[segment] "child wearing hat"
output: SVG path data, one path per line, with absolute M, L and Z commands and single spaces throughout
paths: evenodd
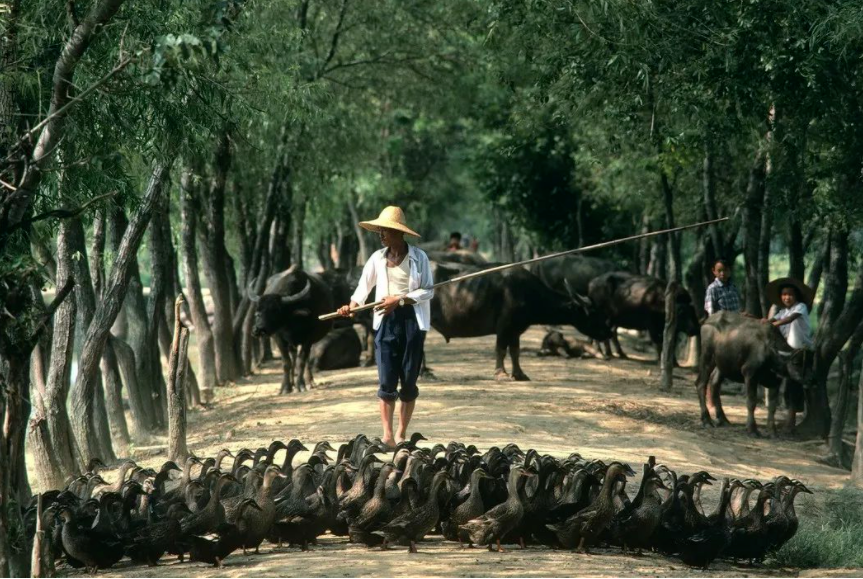
M 814 296 L 810 288 L 798 280 L 791 278 L 781 278 L 771 282 L 765 289 L 769 300 L 776 306 L 770 309 L 775 313 L 762 321 L 771 323 L 778 328 L 790 346 L 796 349 L 814 349 L 811 326 L 809 320 L 809 308 L 807 303 L 811 303 Z

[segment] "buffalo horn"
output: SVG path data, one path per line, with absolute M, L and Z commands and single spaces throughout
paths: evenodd
M 290 304 L 296 302 L 305 298 L 309 293 L 311 289 L 311 285 L 308 279 L 303 289 L 298 293 L 282 297 L 282 304 Z

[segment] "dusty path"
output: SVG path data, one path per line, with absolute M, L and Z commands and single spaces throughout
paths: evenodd
M 441 336 L 432 332 L 427 342 L 428 363 L 437 379 L 420 383 L 420 396 L 411 429 L 421 431 L 431 444 L 456 439 L 484 448 L 513 441 L 522 446 L 562 457 L 576 450 L 586 457 L 625 460 L 637 468 L 649 455 L 681 472 L 706 469 L 716 476 L 770 478 L 783 473 L 802 480 L 813 489 L 843 486 L 848 473 L 819 465 L 814 459 L 820 451 L 817 444 L 747 437 L 744 430 L 745 409 L 742 396 L 727 396 L 725 408 L 733 427 L 706 431 L 700 426 L 691 370 L 678 369 L 672 393 L 659 393 L 656 365 L 648 360 L 572 360 L 536 357 L 544 329 L 536 327 L 523 336 L 523 367 L 533 382 L 496 383 L 492 379 L 492 337 L 444 342 Z M 478 550 L 463 550 L 434 538 L 421 545 L 420 554 L 409 556 L 402 550 L 384 553 L 346 544 L 344 539 L 327 537 L 308 554 L 264 544 L 261 555 L 232 554 L 221 571 L 198 564 L 161 564 L 157 569 L 118 566 L 113 572 L 129 576 L 351 576 L 355 575 L 480 576 L 617 575 L 678 576 L 696 574 L 727 576 L 797 574 L 797 570 L 769 570 L 718 564 L 707 573 L 694 571 L 674 560 L 653 556 L 631 557 L 612 550 L 589 556 L 532 548 L 499 554 Z M 213 455 L 221 448 L 259 447 L 275 439 L 300 438 L 307 443 L 325 439 L 336 445 L 360 432 L 378 436 L 375 368 L 319 373 L 318 388 L 307 393 L 279 397 L 280 365 L 272 363 L 251 379 L 217 391 L 215 409 L 189 413 L 189 446 L 195 453 Z M 142 447 L 132 453 L 144 464 L 159 465 L 165 458 Z M 708 508 L 712 507 L 717 489 L 709 489 Z M 766 414 L 760 407 L 756 417 L 762 425 Z

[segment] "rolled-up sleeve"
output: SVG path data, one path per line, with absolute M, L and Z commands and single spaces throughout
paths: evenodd
M 426 254 L 422 251 L 419 263 L 420 268 L 419 275 L 420 287 L 406 294 L 406 297 L 413 300 L 417 303 L 421 303 L 432 300 L 435 291 L 431 288 L 434 285 L 430 262 Z
M 369 258 L 364 267 L 356 289 L 350 299 L 360 305 L 364 305 L 368 297 L 370 291 L 376 284 L 376 270 L 375 261 L 376 253 Z

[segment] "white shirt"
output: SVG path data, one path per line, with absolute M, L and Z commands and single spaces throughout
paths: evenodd
M 413 306 L 420 331 L 426 331 L 430 330 L 430 302 L 435 292 L 430 288 L 434 285 L 429 259 L 425 252 L 409 244 L 407 260 L 409 265 L 408 291 L 404 296 L 416 302 Z M 360 305 L 366 303 L 371 287 L 375 287 L 375 301 L 379 301 L 388 295 L 389 284 L 386 257 L 387 248 L 382 248 L 371 255 L 364 267 L 357 288 L 350 299 Z M 373 321 L 373 329 L 377 330 L 382 322 L 383 314 L 375 311 Z
M 809 319 L 809 312 L 807 307 L 803 302 L 799 302 L 790 308 L 785 308 L 779 309 L 772 319 L 781 320 L 797 313 L 801 314 L 798 318 L 789 324 L 782 325 L 778 328 L 788 343 L 792 348 L 799 349 L 803 348 L 814 349 L 814 343 L 812 339 L 812 332 Z
M 396 267 L 387 267 L 388 283 L 388 294 L 394 296 L 400 296 L 408 293 L 410 272 L 409 263 L 410 259 L 403 259 L 401 263 Z

